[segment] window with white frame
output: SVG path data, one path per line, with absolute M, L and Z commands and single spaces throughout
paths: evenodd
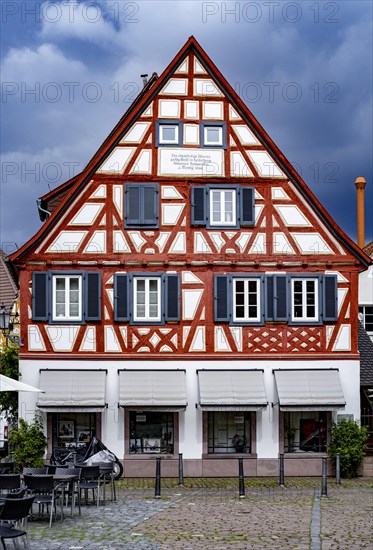
M 53 310 L 52 318 L 56 321 L 80 321 L 82 318 L 82 277 L 73 275 L 54 275 L 52 280 L 53 298 L 53 302 L 52 306 Z
M 207 145 L 218 146 L 218 145 L 222 146 L 223 144 L 223 130 L 221 126 L 205 126 L 204 129 L 204 144 Z
M 133 283 L 134 281 L 134 321 L 161 321 L 161 288 L 160 284 L 161 280 L 160 277 L 135 277 Z
M 291 317 L 292 321 L 319 321 L 319 280 L 316 278 L 291 278 Z
M 237 222 L 236 211 L 236 189 L 211 189 L 210 194 L 210 226 L 236 226 Z
M 261 301 L 260 292 L 260 278 L 233 278 L 233 321 L 237 322 L 242 321 L 253 322 L 261 320 L 261 316 L 260 305 Z
M 226 124 L 223 122 L 200 122 L 200 142 L 203 147 L 211 147 L 226 148 Z
M 173 146 L 171 145 L 181 146 L 182 142 L 182 125 L 181 121 L 175 121 L 157 121 L 156 126 L 156 146 Z
M 359 306 L 359 316 L 366 331 L 373 334 L 373 306 L 369 306 L 367 305 L 365 306 Z

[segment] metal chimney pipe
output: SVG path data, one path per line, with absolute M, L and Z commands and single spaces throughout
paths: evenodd
M 355 182 L 355 186 L 357 191 L 357 243 L 360 248 L 363 248 L 365 244 L 365 222 L 364 199 L 364 191 L 366 184 L 365 177 L 357 177 Z

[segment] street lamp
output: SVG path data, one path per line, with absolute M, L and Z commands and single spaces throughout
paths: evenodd
M 3 335 L 5 339 L 7 344 L 9 339 L 13 343 L 22 346 L 23 342 L 21 338 L 17 335 L 12 334 L 15 325 L 19 325 L 19 318 L 18 313 L 12 315 L 10 307 L 8 310 L 3 303 L 0 307 L 0 330 Z

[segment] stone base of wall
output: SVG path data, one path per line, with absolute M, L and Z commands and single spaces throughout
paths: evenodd
M 363 458 L 363 461 L 361 471 L 362 476 L 365 477 L 373 478 L 373 456 L 367 456 Z

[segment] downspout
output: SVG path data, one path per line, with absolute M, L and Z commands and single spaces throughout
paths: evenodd
M 43 221 L 48 218 L 51 214 L 50 212 L 46 210 L 41 207 L 42 200 L 39 198 L 37 199 L 36 200 L 37 206 L 39 211 L 46 215 L 46 216 Z

